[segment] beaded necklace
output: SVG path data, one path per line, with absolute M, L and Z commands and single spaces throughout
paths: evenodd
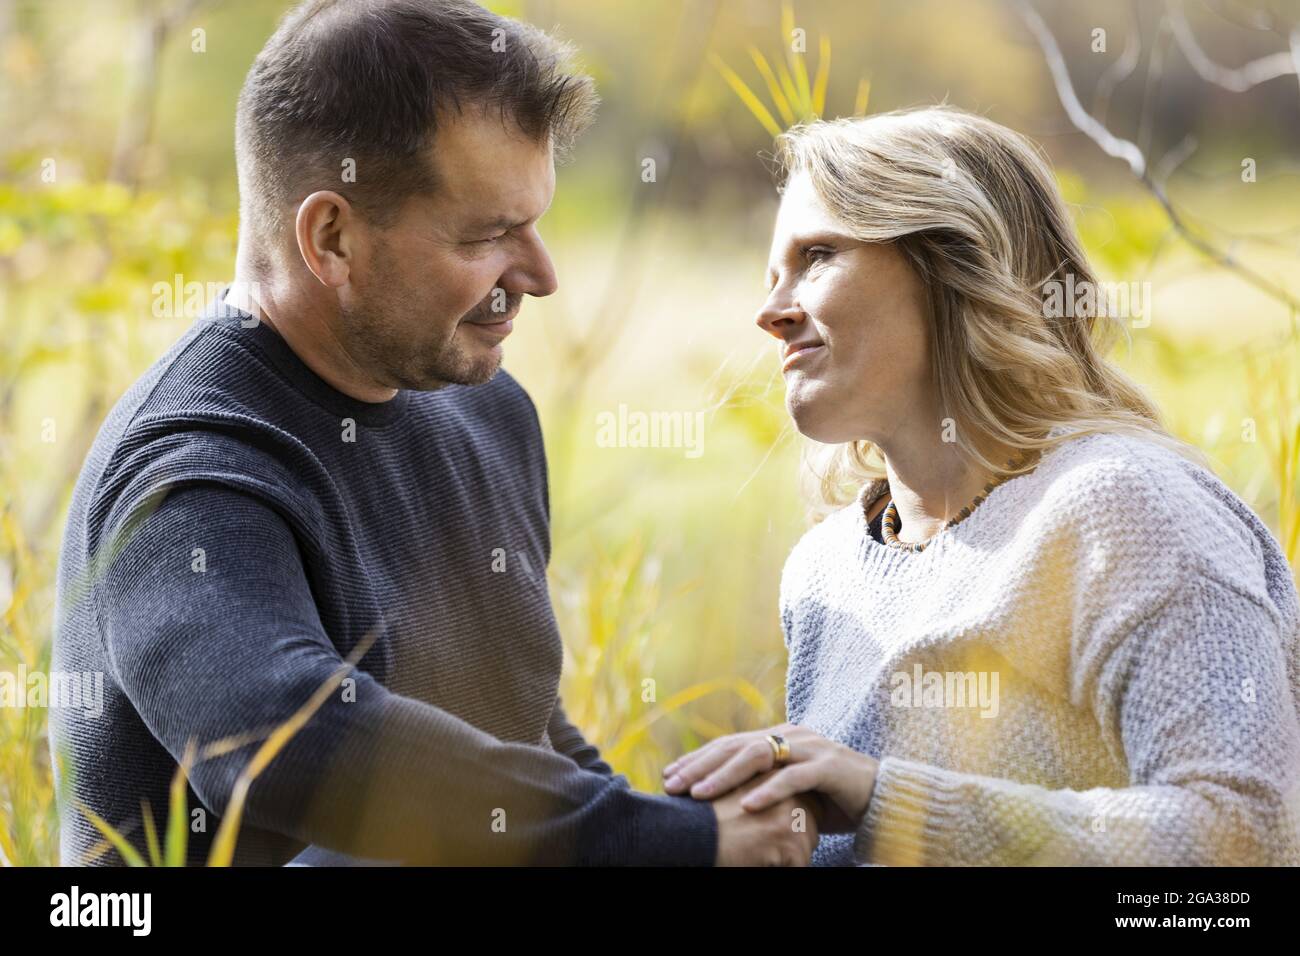
M 891 498 L 882 517 L 882 534 L 885 544 L 896 549 L 912 552 L 921 552 L 939 534 L 954 526 L 970 515 L 975 508 L 984 501 L 992 490 L 1008 479 L 1011 475 L 1001 475 L 985 485 L 983 491 L 975 496 L 969 505 L 965 506 L 952 518 L 945 522 L 935 535 L 923 542 L 904 542 L 898 539 L 897 534 L 901 527 L 901 523 L 894 500 Z M 1024 464 L 1029 459 L 1026 453 L 1007 461 L 1006 470 L 1012 471 Z M 864 515 L 871 505 L 864 504 Z

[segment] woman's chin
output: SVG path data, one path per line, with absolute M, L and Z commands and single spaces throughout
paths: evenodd
M 786 408 L 797 430 L 805 437 L 824 444 L 833 444 L 840 440 L 834 436 L 840 431 L 834 427 L 834 421 L 829 421 L 824 409 L 819 407 L 823 403 L 809 403 L 800 401 L 788 394 L 786 401 Z

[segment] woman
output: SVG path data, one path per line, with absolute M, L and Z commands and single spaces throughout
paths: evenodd
M 861 484 L 856 496 L 803 536 L 784 569 L 779 606 L 789 655 L 787 725 L 720 738 L 666 767 L 665 790 L 712 799 L 766 773 L 744 804 L 756 811 L 793 792 L 816 792 L 825 811 L 813 864 L 1300 864 L 1300 614 L 1293 575 L 1272 534 L 1194 451 L 1168 435 L 1144 393 L 1102 358 L 1122 323 L 1079 290 L 1099 291 L 1048 166 L 1028 140 L 982 117 L 940 106 L 797 127 L 779 142 L 785 179 L 768 270 L 770 292 L 756 323 L 780 340 L 788 408 L 801 433 L 835 448 L 821 484 L 831 503 L 846 481 Z

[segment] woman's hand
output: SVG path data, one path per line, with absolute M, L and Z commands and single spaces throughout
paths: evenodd
M 785 738 L 790 750 L 790 760 L 740 801 L 743 808 L 755 813 L 798 793 L 815 792 L 822 796 L 824 813 L 818 827 L 824 832 L 852 832 L 864 817 L 874 784 L 879 761 L 801 726 L 785 724 L 772 728 L 721 737 L 669 764 L 663 771 L 666 793 L 681 793 L 688 790 L 695 799 L 712 799 L 724 795 L 757 775 L 774 769 L 775 755 L 767 737 L 771 733 Z

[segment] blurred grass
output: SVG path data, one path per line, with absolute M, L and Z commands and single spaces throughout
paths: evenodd
M 711 207 L 639 211 L 642 200 L 616 166 L 587 163 L 580 156 L 562 179 L 545 231 L 560 273 L 560 293 L 526 305 L 506 349 L 506 365 L 534 396 L 541 412 L 551 470 L 553 549 L 550 582 L 566 650 L 561 690 L 569 717 L 639 789 L 658 790 L 661 765 L 711 736 L 782 720 L 785 659 L 775 602 L 781 564 L 807 523 L 797 488 L 798 443 L 782 406 L 782 385 L 772 347 L 754 326 L 775 196 L 757 195 L 746 215 Z M 225 170 L 130 187 L 98 181 L 97 146 L 65 165 L 56 185 L 39 182 L 40 150 L 10 152 L 0 168 L 0 475 L 0 670 L 48 669 L 56 562 L 70 490 L 96 428 L 120 393 L 184 329 L 185 321 L 151 317 L 150 288 L 177 275 L 204 282 L 230 278 L 236 238 L 233 192 Z M 1300 341 L 1293 315 L 1167 238 L 1167 224 L 1153 202 L 1132 188 L 1092 188 L 1068 168 L 1059 174 L 1090 254 L 1107 280 L 1153 282 L 1153 319 L 1112 357 L 1152 390 L 1176 432 L 1207 449 L 1223 477 L 1279 535 L 1294 568 L 1300 555 Z M 0 708 L 0 866 L 57 863 L 57 824 L 43 710 Z M 821 42 L 815 71 L 799 56 L 747 50 L 758 80 L 751 84 L 719 56 L 708 81 L 742 99 L 766 130 L 824 111 L 830 50 Z M 1294 236 L 1300 206 L 1293 175 L 1279 175 L 1244 188 L 1234 174 L 1195 183 L 1198 211 L 1229 228 Z M 689 460 L 680 449 L 601 448 L 596 443 L 596 415 L 624 405 L 642 411 L 705 411 L 704 454 Z M 1291 242 L 1247 244 L 1252 261 L 1294 287 L 1300 276 Z M 148 863 L 175 862 L 183 851 L 175 789 L 162 839 L 147 825 Z M 200 72 L 168 90 L 166 110 L 196 110 L 209 74 Z M 869 84 L 862 78 L 853 97 L 855 113 L 866 112 Z M 198 124 L 227 149 L 225 127 Z M 229 61 L 213 60 L 197 69 L 229 73 Z M 214 164 L 208 147 L 179 143 Z
M 692 223 L 668 218 L 638 237 L 635 254 L 651 264 L 630 305 L 631 320 L 608 330 L 597 310 L 616 257 L 594 253 L 600 237 L 564 239 L 551 244 L 562 276 L 562 294 L 527 304 L 508 347 L 507 365 L 539 401 L 551 461 L 554 527 L 551 585 L 567 649 L 562 691 L 571 718 L 638 787 L 657 790 L 660 766 L 713 735 L 782 719 L 784 655 L 775 594 L 783 558 L 805 525 L 796 485 L 798 445 L 786 419 L 775 361 L 751 317 L 761 298 L 762 241 L 698 240 Z M 148 286 L 175 271 L 218 279 L 229 275 L 234 249 L 234 218 L 145 191 L 125 198 L 108 187 L 19 191 L 0 187 L 0 236 L 13 235 L 3 260 L 0 312 L 8 348 L 0 356 L 3 389 L 0 458 L 0 669 L 48 669 L 54 578 L 64 508 L 86 447 L 104 413 L 129 382 L 183 329 L 184 321 L 149 317 Z M 1278 533 L 1294 566 L 1300 541 L 1300 340 L 1280 310 L 1255 307 L 1242 283 L 1174 251 L 1153 272 L 1155 320 L 1114 357 L 1152 389 L 1176 431 L 1208 449 L 1224 477 Z M 7 864 L 49 864 L 57 860 L 57 833 L 43 711 L 0 708 L 0 853 Z M 623 403 L 634 409 L 706 411 L 704 454 L 689 460 L 681 449 L 600 448 L 596 443 L 596 414 Z M 1135 243 L 1152 243 L 1151 230 L 1113 226 L 1140 215 L 1121 200 L 1077 196 L 1086 241 L 1098 262 L 1133 269 Z M 1197 283 L 1195 310 L 1161 310 L 1185 275 Z M 569 372 L 580 356 L 589 373 L 576 392 Z M 1281 189 L 1273 199 L 1298 214 L 1293 195 Z M 1242 440 L 1245 420 L 1256 422 L 1257 442 Z M 52 421 L 56 440 L 40 440 Z
M 823 117 L 825 113 L 831 56 L 830 38 L 822 34 L 818 40 L 818 58 L 814 81 L 810 84 L 805 35 L 800 49 L 793 41 L 797 29 L 793 2 L 782 0 L 779 38 L 784 55 L 772 57 L 777 67 L 774 71 L 767 57 L 757 46 L 749 45 L 748 52 L 763 81 L 773 106 L 781 121 L 777 122 L 758 93 L 716 53 L 709 53 L 710 62 L 749 112 L 774 139 L 791 126 Z M 870 84 L 867 77 L 859 79 L 853 115 L 862 117 L 867 111 Z

